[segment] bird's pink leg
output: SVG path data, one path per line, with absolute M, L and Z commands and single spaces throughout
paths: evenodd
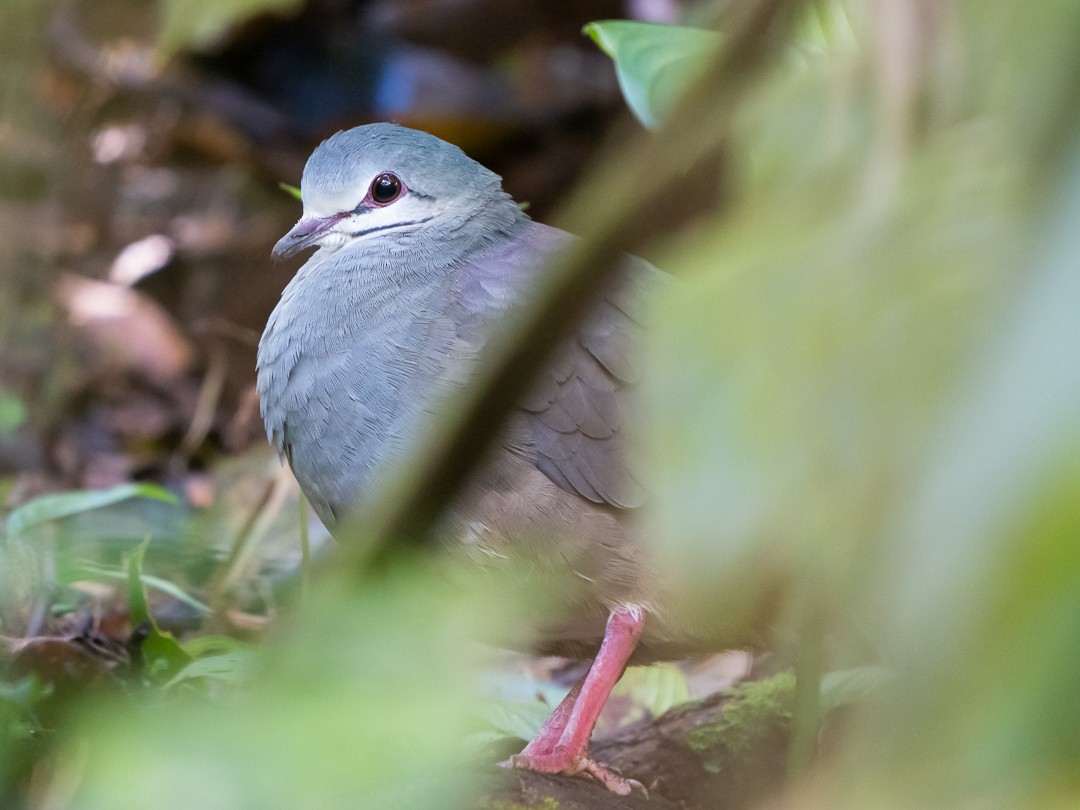
M 587 677 L 587 672 L 576 683 L 552 713 L 536 735 L 517 757 L 531 757 L 551 754 L 555 746 L 560 740 L 570 716 L 577 698 Z
M 562 701 L 534 740 L 518 755 L 511 758 L 509 765 L 546 773 L 583 774 L 592 777 L 614 792 L 623 795 L 628 794 L 634 784 L 589 757 L 588 748 L 589 739 L 601 711 L 613 688 L 621 676 L 642 632 L 644 621 L 643 611 L 637 605 L 614 610 L 609 617 L 600 650 L 584 679 Z

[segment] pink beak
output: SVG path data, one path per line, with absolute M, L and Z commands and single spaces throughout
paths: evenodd
M 284 236 L 277 243 L 272 250 L 271 257 L 273 261 L 283 261 L 303 250 L 314 245 L 318 240 L 322 236 L 339 221 L 347 216 L 349 212 L 343 212 L 320 218 L 302 219 Z

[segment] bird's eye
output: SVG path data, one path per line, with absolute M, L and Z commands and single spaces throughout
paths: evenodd
M 375 177 L 370 186 L 369 194 L 373 202 L 379 205 L 387 205 L 395 200 L 400 196 L 403 187 L 399 178 L 391 173 L 382 173 Z

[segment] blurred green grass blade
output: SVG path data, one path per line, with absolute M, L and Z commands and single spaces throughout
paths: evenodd
M 294 198 L 298 200 L 302 200 L 301 190 L 297 187 L 283 182 L 279 182 L 278 185 L 281 189 Z
M 159 486 L 146 483 L 129 483 L 102 490 L 78 491 L 44 495 L 27 502 L 11 512 L 6 523 L 6 531 L 9 538 L 18 537 L 31 528 L 41 524 L 109 506 L 133 498 L 147 498 L 174 504 L 178 501 L 171 492 Z
M 142 582 L 142 567 L 148 542 L 144 541 L 129 554 L 126 561 L 128 590 L 128 609 L 133 625 L 151 622 L 146 592 Z
M 145 626 L 148 631 L 141 644 L 141 653 L 146 665 L 146 672 L 150 679 L 157 682 L 166 681 L 191 662 L 191 658 L 172 634 L 160 631 L 150 613 L 142 570 L 145 552 L 150 541 L 144 541 L 127 556 L 128 574 L 128 607 L 131 623 L 133 627 Z
M 720 45 L 720 36 L 714 32 L 694 28 L 621 20 L 607 20 L 587 24 L 582 30 L 614 61 L 619 85 L 631 110 L 647 128 L 655 129 L 659 127 L 675 99 L 704 68 L 707 58 Z
M 141 573 L 141 582 L 144 587 L 149 587 L 166 594 L 191 607 L 200 613 L 207 614 L 212 613 L 212 608 L 189 594 L 179 586 L 172 582 L 150 574 Z M 82 571 L 96 577 L 121 581 L 127 581 L 130 573 L 85 561 L 79 563 L 77 567 Z

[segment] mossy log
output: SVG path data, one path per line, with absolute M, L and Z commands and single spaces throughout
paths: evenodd
M 478 810 L 695 810 L 731 810 L 752 806 L 780 788 L 784 776 L 794 701 L 794 678 L 789 673 L 750 683 L 674 708 L 658 718 L 633 725 L 593 744 L 594 757 L 647 786 L 649 797 L 637 791 L 626 797 L 618 796 L 583 778 L 546 775 L 523 771 L 501 770 L 487 781 L 473 806 Z

